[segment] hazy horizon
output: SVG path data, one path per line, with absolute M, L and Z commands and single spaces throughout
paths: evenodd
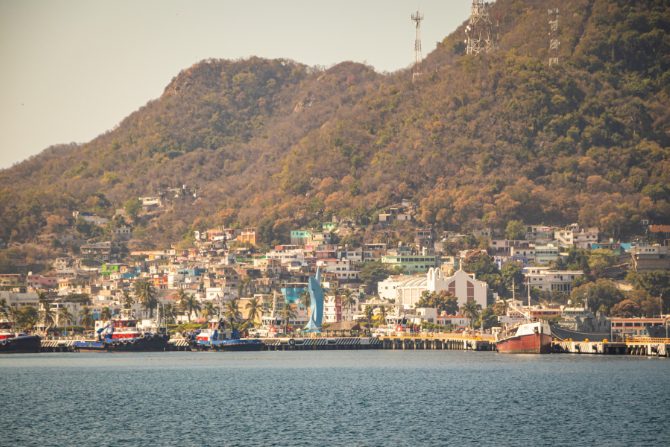
M 0 76 L 0 118 L 5 126 L 0 138 L 0 170 L 8 167 L 57 144 L 84 143 L 113 128 L 125 117 L 162 93 L 165 86 L 182 70 L 203 59 L 240 59 L 256 56 L 266 58 L 288 58 L 307 65 L 329 66 L 345 61 L 365 62 L 380 72 L 390 72 L 408 67 L 413 62 L 414 28 L 409 15 L 419 7 L 423 13 L 422 36 L 424 57 L 446 36 L 467 18 L 471 1 L 464 0 L 385 1 L 381 0 L 324 2 L 302 0 L 266 2 L 261 0 L 233 1 L 202 0 L 196 3 L 182 0 L 104 0 L 93 2 L 82 0 L 0 0 L 0 57 L 7 68 Z

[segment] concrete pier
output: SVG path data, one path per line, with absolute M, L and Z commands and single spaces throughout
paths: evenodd
M 558 353 L 586 354 L 615 355 L 626 355 L 649 356 L 670 358 L 670 339 L 638 338 L 634 338 L 619 342 L 610 342 L 606 340 L 599 342 L 584 341 L 580 342 L 576 341 L 559 341 L 555 340 L 552 344 L 553 352 Z

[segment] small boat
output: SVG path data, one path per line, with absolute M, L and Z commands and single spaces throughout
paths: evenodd
M 39 336 L 35 335 L 30 335 L 20 332 L 15 332 L 13 322 L 6 320 L 0 322 L 0 353 L 36 353 L 40 352 L 41 344 L 41 340 Z
M 240 338 L 238 332 L 233 330 L 229 339 L 226 335 L 223 320 L 219 319 L 213 319 L 208 322 L 208 327 L 200 331 L 195 337 L 192 345 L 193 349 L 202 350 L 231 351 L 259 351 L 264 350 L 265 346 L 260 340 L 256 339 Z
M 138 327 L 137 320 L 128 316 L 122 316 L 113 319 L 97 331 L 98 335 L 98 340 L 90 340 L 78 341 L 73 344 L 73 347 L 78 350 L 101 351 L 141 352 L 158 351 L 163 351 L 167 349 L 169 337 L 165 331 L 159 330 L 155 332 L 147 331 L 141 331 Z
M 540 321 L 528 322 L 519 324 L 511 328 L 500 336 L 496 344 L 498 352 L 503 353 L 551 354 L 551 343 L 552 341 L 551 328 L 548 322 L 541 320 Z

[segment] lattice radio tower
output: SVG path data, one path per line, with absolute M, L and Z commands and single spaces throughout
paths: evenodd
M 415 38 L 415 60 L 412 73 L 412 81 L 415 81 L 421 74 L 420 69 L 420 65 L 422 60 L 421 35 L 421 21 L 425 18 L 418 9 L 416 12 L 411 15 L 411 19 L 415 24 L 416 31 Z
M 559 8 L 548 9 L 549 39 L 549 51 L 548 53 L 549 57 L 548 62 L 549 66 L 555 65 L 559 64 L 560 36 L 559 29 Z
M 483 52 L 486 53 L 491 52 L 495 47 L 493 32 L 493 26 L 489 12 L 489 4 L 481 0 L 472 0 L 471 14 L 469 23 L 466 27 L 466 54 L 476 55 Z

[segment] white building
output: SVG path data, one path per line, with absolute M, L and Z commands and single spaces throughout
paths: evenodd
M 334 275 L 340 281 L 356 281 L 359 277 L 359 271 L 352 269 L 352 261 L 349 259 L 340 259 L 330 258 L 328 259 L 321 259 L 316 262 L 316 265 L 323 271 Z
M 393 276 L 377 284 L 380 297 L 387 300 L 393 300 L 407 309 L 414 307 L 425 291 L 432 292 L 446 291 L 457 297 L 459 306 L 463 305 L 469 301 L 473 300 L 483 308 L 486 308 L 487 300 L 488 285 L 483 281 L 476 280 L 473 275 L 468 274 L 462 270 L 458 270 L 453 275 L 448 277 L 438 268 L 431 268 L 425 276 L 421 275 L 410 276 L 406 275 Z
M 584 275 L 583 271 L 566 271 L 550 270 L 549 267 L 525 267 L 523 271 L 525 282 L 531 285 L 530 287 L 541 291 L 554 292 L 560 292 L 571 293 L 574 281 Z
M 599 232 L 598 228 L 581 228 L 576 224 L 571 224 L 568 228 L 555 231 L 554 236 L 555 240 L 557 240 L 561 246 L 565 246 L 567 247 L 572 246 L 583 249 L 591 249 L 591 244 L 598 243 Z
M 462 270 L 457 270 L 453 276 L 446 277 L 441 270 L 437 269 L 430 269 L 427 274 L 428 284 L 428 291 L 435 292 L 447 291 L 458 298 L 458 304 L 461 306 L 473 300 L 483 308 L 487 307 L 487 300 L 488 286 L 486 282 L 474 279 L 474 274 L 469 274 Z
M 304 251 L 301 249 L 291 249 L 287 250 L 271 250 L 266 254 L 266 258 L 270 260 L 279 260 L 282 265 L 298 262 L 302 265 L 305 261 Z
M 324 298 L 323 322 L 328 323 L 335 323 L 343 321 L 353 321 L 356 310 L 358 307 L 358 300 L 350 306 L 343 304 L 344 298 L 342 295 L 329 295 Z

